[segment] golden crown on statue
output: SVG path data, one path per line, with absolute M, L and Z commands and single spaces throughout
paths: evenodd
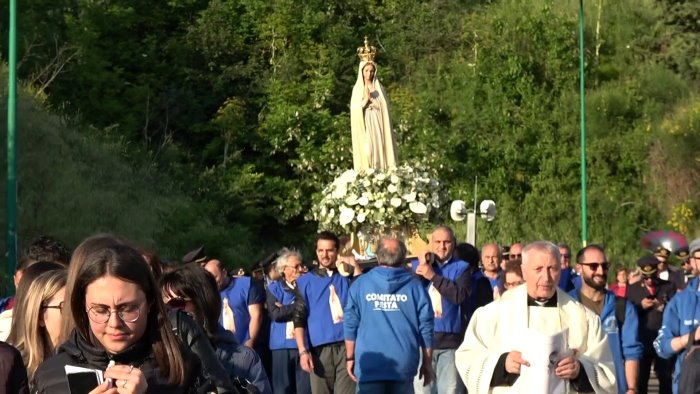
M 370 45 L 366 35 L 364 38 L 364 45 L 357 48 L 357 52 L 358 56 L 361 61 L 373 62 L 375 57 L 377 53 L 376 47 Z

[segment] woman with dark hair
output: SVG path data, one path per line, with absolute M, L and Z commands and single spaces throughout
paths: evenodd
M 74 255 L 74 259 L 79 259 L 68 301 L 75 327 L 67 342 L 60 347 L 58 353 L 40 366 L 34 375 L 37 393 L 70 392 L 65 367 L 69 365 L 104 371 L 105 382 L 91 392 L 96 393 L 110 392 L 131 393 L 157 392 L 180 393 L 200 392 L 208 389 L 209 381 L 203 377 L 199 359 L 181 344 L 173 332 L 165 307 L 158 295 L 158 288 L 149 266 L 135 249 L 123 244 L 114 244 Z
M 228 393 L 237 392 L 225 371 L 201 327 L 196 323 L 184 312 L 168 308 L 167 311 L 169 320 L 174 332 L 180 339 L 200 360 L 207 376 L 215 383 L 218 393 Z M 72 292 L 77 279 L 78 274 L 87 260 L 87 256 L 100 250 L 112 248 L 116 246 L 129 246 L 128 241 L 111 234 L 99 234 L 86 239 L 74 250 L 69 267 L 65 296 L 66 300 L 71 299 Z M 59 342 L 62 343 L 70 339 L 75 323 L 70 302 L 66 302 L 63 311 L 63 325 Z
M 214 277 L 202 268 L 195 264 L 186 264 L 162 276 L 160 283 L 164 302 L 170 307 L 186 311 L 198 323 L 203 327 L 215 349 L 217 355 L 227 371 L 232 381 L 237 381 L 245 386 L 248 382 L 255 386 L 260 393 L 268 394 L 272 392 L 269 381 L 262 364 L 260 358 L 254 350 L 238 343 L 232 333 L 224 329 L 218 322 L 222 301 Z

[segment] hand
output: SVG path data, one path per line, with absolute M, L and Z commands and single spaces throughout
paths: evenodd
M 655 299 L 651 299 L 645 298 L 641 301 L 641 304 L 644 309 L 648 309 L 653 307 L 659 302 Z
M 427 362 L 422 362 L 419 371 L 419 379 L 423 379 L 423 386 L 426 387 L 430 385 L 433 381 L 434 377 L 434 372 L 432 368 L 432 361 Z
M 275 302 L 275 306 L 279 307 L 280 308 L 284 306 L 283 304 L 279 302 Z
M 362 274 L 362 269 L 357 261 L 354 256 L 339 256 L 337 260 L 338 262 L 346 264 L 352 267 L 353 269 L 353 277 L 356 277 Z
M 105 379 L 111 378 L 114 383 L 114 387 L 119 394 L 129 394 L 144 393 L 147 391 L 148 385 L 146 379 L 141 370 L 129 365 L 116 365 L 106 370 L 104 375 Z
M 88 393 L 91 394 L 118 394 L 117 388 L 113 387 L 110 388 L 110 382 L 109 382 L 105 380 L 104 382 Z
M 305 353 L 300 356 L 300 365 L 303 370 L 309 373 L 312 373 L 314 368 L 313 362 L 310 354 L 309 353 Z
M 558 362 L 555 372 L 556 376 L 562 379 L 571 380 L 577 378 L 580 372 L 580 363 L 576 357 L 578 351 L 574 349 L 573 354 L 570 356 L 564 358 Z
M 358 381 L 356 376 L 354 374 L 354 367 L 355 363 L 354 360 L 347 360 L 346 362 L 346 366 L 347 372 L 350 378 L 355 382 L 357 382 Z
M 416 274 L 417 274 L 428 280 L 432 280 L 435 275 L 435 272 L 430 264 L 427 264 L 424 259 L 423 260 L 418 266 L 416 270 Z
M 529 362 L 523 359 L 521 352 L 517 351 L 512 351 L 507 354 L 505 365 L 505 368 L 508 373 L 515 374 L 520 374 L 521 370 L 521 365 L 530 366 Z
M 252 349 L 254 346 L 255 340 L 251 338 L 250 338 L 244 342 L 244 345 Z

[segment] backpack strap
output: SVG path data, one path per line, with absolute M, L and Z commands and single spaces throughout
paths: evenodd
M 615 296 L 615 316 L 618 323 L 620 330 L 625 321 L 626 309 L 626 298 Z

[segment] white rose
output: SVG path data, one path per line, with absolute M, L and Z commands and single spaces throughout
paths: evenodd
M 396 175 L 391 175 L 390 179 L 391 183 L 395 183 L 393 184 L 399 183 L 400 180 L 398 176 Z
M 425 214 L 427 211 L 427 207 L 423 203 L 418 201 L 414 201 L 409 204 L 409 208 L 411 212 L 418 214 Z
M 390 200 L 390 202 L 391 206 L 396 207 L 398 208 L 401 204 L 402 202 L 401 198 L 395 197 Z
M 374 206 L 377 208 L 382 208 L 384 205 L 384 200 L 377 200 L 376 202 L 375 200 Z
M 366 187 L 370 187 L 371 185 L 371 181 L 369 179 L 365 179 L 362 183 L 363 186 Z
M 390 193 L 396 193 L 398 189 L 396 185 L 392 184 L 390 184 L 387 189 Z
M 355 216 L 355 213 L 353 209 L 344 207 L 341 207 L 340 210 L 339 218 L 339 222 L 341 226 L 345 226 L 350 223 L 351 223 Z
M 354 194 L 351 194 L 345 198 L 345 202 L 348 206 L 352 206 L 356 204 L 357 204 L 358 197 Z
M 366 196 L 364 195 L 358 199 L 357 202 L 358 204 L 362 206 L 366 206 L 369 202 L 369 198 Z
M 410 203 L 415 201 L 416 197 L 416 192 L 412 192 L 402 196 L 402 197 L 405 201 Z
M 328 217 L 329 219 L 334 217 L 335 216 L 335 212 L 334 208 L 331 208 L 328 214 Z
M 343 185 L 338 185 L 333 192 L 332 195 L 333 198 L 342 198 L 346 195 L 347 191 L 347 188 Z
M 382 173 L 378 173 L 375 178 L 379 181 L 382 181 L 386 179 L 386 175 Z
M 363 223 L 365 221 L 366 217 L 367 216 L 363 213 L 359 213 L 357 216 L 357 222 L 359 223 Z

